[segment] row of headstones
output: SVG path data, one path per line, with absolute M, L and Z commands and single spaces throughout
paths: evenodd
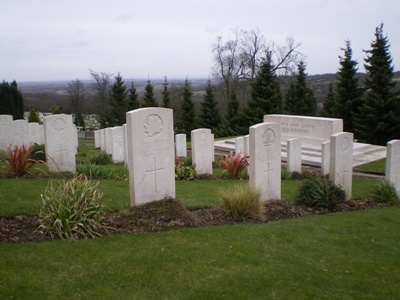
M 44 144 L 47 159 L 47 163 L 51 172 L 76 172 L 76 167 L 75 156 L 77 152 L 78 142 L 77 128 L 73 123 L 72 116 L 63 114 L 49 115 L 43 119 L 43 126 L 36 123 L 28 123 L 25 119 L 17 120 L 13 120 L 13 117 L 9 115 L 0 115 L 0 149 L 5 150 L 9 147 L 15 145 L 23 145 L 27 146 L 33 144 Z

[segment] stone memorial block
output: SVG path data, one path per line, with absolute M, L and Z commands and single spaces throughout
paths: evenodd
M 292 173 L 292 172 L 296 172 L 301 173 L 301 143 L 299 139 L 295 138 L 292 138 L 287 141 L 287 170 Z
M 13 116 L 11 115 L 0 115 L 0 150 L 7 150 L 7 147 L 12 145 L 13 143 L 12 129 L 13 123 Z
M 327 142 L 322 143 L 321 148 L 321 173 L 324 175 L 329 175 L 330 171 L 330 143 L 329 141 Z
M 244 137 L 239 137 L 235 139 L 235 154 L 239 154 L 239 153 L 243 156 L 245 155 L 244 142 Z
M 175 142 L 176 156 L 179 157 L 187 157 L 187 148 L 186 144 L 187 140 L 186 134 L 176 134 L 175 137 Z
M 61 114 L 57 114 L 53 115 L 50 115 L 44 118 L 45 142 L 45 150 L 50 172 L 69 172 L 76 173 L 75 153 L 76 149 L 75 142 L 76 144 L 76 131 L 75 131 L 71 115 Z
M 397 192 L 400 193 L 400 140 L 392 140 L 387 143 L 387 156 L 386 161 L 385 178 L 389 183 L 393 184 Z
M 44 128 L 44 125 L 40 124 L 39 126 L 40 142 L 41 145 L 45 144 Z
M 254 125 L 250 127 L 250 140 L 249 144 L 250 148 L 249 159 L 250 166 L 249 171 L 249 182 L 253 184 L 261 190 L 261 194 L 262 200 L 272 200 L 281 198 L 281 127 L 279 123 L 273 123 L 269 122 Z
M 113 145 L 112 153 L 112 157 L 113 161 L 117 163 L 121 163 L 124 162 L 124 156 L 123 127 L 121 126 L 117 126 L 112 128 L 112 137 L 113 141 L 112 145 Z
M 112 155 L 113 144 L 112 133 L 112 128 L 110 127 L 106 128 L 105 129 L 105 152 L 110 155 Z
M 169 197 L 175 198 L 175 157 L 174 144 L 173 113 L 173 109 L 149 107 L 138 109 L 126 113 L 127 125 L 127 135 L 129 170 L 129 179 L 131 206 L 162 199 Z
M 100 149 L 105 152 L 105 129 L 100 129 Z
M 213 136 L 210 129 L 206 129 L 202 128 L 202 129 L 193 130 L 191 133 L 192 151 L 192 162 L 195 166 L 197 174 L 207 174 L 212 175 L 212 163 L 214 159 L 214 141 Z
M 12 126 L 13 144 L 17 145 L 19 146 L 23 144 L 28 147 L 29 143 L 28 124 L 27 120 L 21 119 L 18 120 L 14 120 Z
M 41 138 L 40 134 L 40 130 L 39 123 L 35 122 L 30 122 L 32 123 L 28 123 L 28 138 L 29 144 L 36 144 L 34 143 L 40 144 Z
M 124 162 L 125 166 L 128 166 L 128 154 L 127 133 L 127 125 L 125 124 L 124 123 L 122 127 L 123 129 L 123 140 L 124 156 Z
M 73 125 L 74 129 L 74 136 L 75 150 L 75 154 L 79 153 L 78 152 L 79 141 L 78 138 L 78 130 L 75 124 Z
M 304 145 L 312 145 L 320 147 L 323 142 L 329 141 L 332 134 L 338 133 L 343 131 L 343 123 L 342 119 L 315 117 L 302 116 L 288 115 L 272 114 L 264 116 L 264 122 L 275 122 L 281 124 L 282 136 L 282 140 L 287 140 L 291 138 L 299 138 L 303 146 Z
M 100 148 L 100 141 L 101 137 L 100 134 L 100 130 L 96 130 L 95 129 L 94 134 L 95 148 Z
M 336 185 L 339 185 L 346 193 L 346 199 L 351 199 L 352 193 L 352 177 L 353 155 L 353 133 L 344 132 L 340 133 L 332 134 L 330 141 L 330 177 Z
M 249 153 L 249 135 L 245 135 L 244 138 L 244 152 L 247 156 Z

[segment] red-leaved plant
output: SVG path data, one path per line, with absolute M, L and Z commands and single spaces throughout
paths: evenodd
M 32 176 L 36 176 L 33 170 L 34 165 L 39 163 L 46 164 L 46 162 L 42 160 L 37 160 L 30 158 L 31 153 L 33 145 L 30 145 L 26 148 L 25 145 L 15 145 L 13 150 L 11 147 L 7 147 L 8 159 L 3 159 L 6 164 L 2 168 L 8 176 L 13 177 L 23 177 L 26 173 Z
M 244 155 L 241 153 L 235 154 L 234 156 L 232 151 L 230 151 L 230 155 L 229 156 L 225 155 L 224 156 L 220 161 L 219 159 L 219 165 L 223 167 L 224 169 L 225 170 L 221 173 L 221 177 L 224 173 L 227 173 L 230 178 L 233 179 L 237 179 L 245 168 L 249 165 L 248 160 L 247 162 L 248 155 Z

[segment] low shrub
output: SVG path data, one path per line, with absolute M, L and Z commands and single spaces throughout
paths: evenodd
M 222 159 L 220 159 L 218 164 L 224 168 L 224 170 L 221 174 L 221 176 L 226 173 L 227 173 L 229 178 L 234 179 L 238 179 L 244 169 L 249 165 L 248 160 L 247 162 L 248 155 L 244 155 L 240 153 L 239 153 L 235 155 L 234 156 L 232 151 L 230 151 L 230 155 L 229 156 L 225 155 Z
M 31 152 L 29 156 L 32 159 L 37 160 L 46 161 L 45 146 L 44 144 L 40 144 L 35 143 L 32 148 Z
M 106 165 L 113 164 L 113 162 L 111 156 L 106 153 L 102 151 L 92 151 L 88 157 L 88 160 L 90 164 L 99 165 Z
M 227 189 L 222 189 L 219 191 L 219 195 L 227 212 L 231 216 L 235 219 L 262 219 L 264 210 L 264 204 L 261 200 L 261 191 L 254 186 L 250 184 L 243 183 L 241 184 L 236 184 Z
M 175 179 L 178 180 L 194 180 L 198 178 L 197 173 L 195 169 L 195 165 L 191 165 L 191 159 L 190 162 L 185 158 L 180 158 L 176 157 L 175 160 Z
M 381 180 L 372 188 L 371 193 L 371 199 L 379 203 L 386 203 L 393 204 L 398 203 L 399 199 L 399 195 L 395 188 L 393 184 L 386 180 Z
M 76 173 L 81 174 L 88 176 L 89 178 L 102 179 L 108 179 L 127 180 L 129 175 L 127 167 L 123 166 L 115 165 L 111 164 L 107 165 L 98 165 L 88 163 L 90 164 L 76 164 Z
M 331 179 L 319 176 L 313 176 L 308 179 L 304 180 L 300 186 L 297 194 L 295 200 L 296 204 L 300 205 L 304 205 L 308 207 L 319 207 L 326 208 L 330 210 L 334 210 L 340 203 L 344 202 L 346 198 L 345 191 L 335 184 Z
M 39 229 L 49 233 L 52 237 L 57 236 L 61 239 L 73 239 L 95 237 L 107 232 L 107 227 L 102 224 L 102 217 L 104 209 L 99 203 L 102 196 L 98 189 L 99 182 L 88 180 L 85 175 L 80 175 L 70 180 L 59 182 L 57 187 L 51 180 L 45 191 L 41 196 L 42 202 L 42 207 L 39 216 Z
M 30 145 L 26 148 L 25 145 L 15 145 L 13 149 L 10 147 L 7 148 L 8 159 L 3 159 L 6 165 L 1 168 L 5 171 L 6 176 L 15 177 L 22 177 L 28 174 L 32 176 L 36 176 L 33 169 L 34 165 L 39 164 L 46 164 L 46 162 L 42 160 L 38 160 L 30 158 L 32 151 L 33 145 Z

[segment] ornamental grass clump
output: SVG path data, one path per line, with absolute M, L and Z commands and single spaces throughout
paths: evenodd
M 86 176 L 80 175 L 68 181 L 63 180 L 56 185 L 51 181 L 45 191 L 41 196 L 42 202 L 42 207 L 39 216 L 39 220 L 40 224 L 39 229 L 48 233 L 53 237 L 57 236 L 61 239 L 68 239 L 91 238 L 102 235 L 104 233 L 108 233 L 107 228 L 102 222 L 104 210 L 104 207 L 99 203 L 102 196 L 98 189 L 99 181 L 89 181 Z
M 379 203 L 384 203 L 395 204 L 399 202 L 399 195 L 395 188 L 393 184 L 386 180 L 381 180 L 372 188 L 371 195 L 371 199 L 376 202 Z
M 241 183 L 243 184 L 236 184 L 227 189 L 222 189 L 219 191 L 219 195 L 228 214 L 235 219 L 262 219 L 264 211 L 264 204 L 261 200 L 261 194 L 260 190 L 253 185 L 249 184 Z
M 322 177 L 318 174 L 308 179 L 304 180 L 300 186 L 295 200 L 296 204 L 305 206 L 310 207 L 317 207 L 326 208 L 330 210 L 336 209 L 339 205 L 345 201 L 346 197 L 345 191 L 340 187 L 336 185 L 332 180 L 328 178 Z

